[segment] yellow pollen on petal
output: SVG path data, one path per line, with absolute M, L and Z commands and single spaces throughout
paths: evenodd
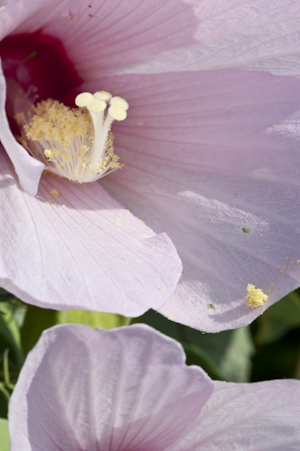
M 112 94 L 102 91 L 93 94 L 86 92 L 78 95 L 75 100 L 77 107 L 72 109 L 57 101 L 50 99 L 31 106 L 31 111 L 25 113 L 21 111 L 16 114 L 15 118 L 22 127 L 22 136 L 17 139 L 33 156 L 43 162 L 46 166 L 47 171 L 61 177 L 65 177 L 72 181 L 83 183 L 94 181 L 115 170 L 124 167 L 119 162 L 119 157 L 114 153 L 113 142 L 114 136 L 110 129 L 114 120 L 120 121 L 125 119 L 127 115 L 128 103 L 123 99 L 118 97 L 112 98 Z
M 47 177 L 57 179 L 55 180 L 59 179 L 59 176 L 53 173 L 48 171 L 44 171 L 43 174 L 44 175 Z
M 59 195 L 59 193 L 57 189 L 52 189 L 50 192 L 50 194 L 54 197 L 58 197 Z
M 246 304 L 253 309 L 254 308 L 262 307 L 267 300 L 269 295 L 264 294 L 262 290 L 260 289 L 256 289 L 254 285 L 250 284 L 247 285 L 247 290 L 248 294 L 246 296 Z

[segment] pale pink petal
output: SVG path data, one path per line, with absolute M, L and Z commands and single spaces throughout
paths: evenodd
M 300 449 L 300 381 L 294 380 L 279 380 L 259 383 L 245 384 L 237 384 L 215 381 L 213 394 L 204 407 L 196 421 L 187 429 L 179 440 L 167 450 L 178 451 L 214 451 L 218 450 L 227 451 L 235 450 L 240 451 L 296 451 Z
M 23 146 L 17 143 L 10 129 L 7 118 L 5 109 L 6 91 L 6 83 L 0 67 L 0 139 L 8 154 L 13 164 L 21 184 L 23 188 L 28 194 L 33 195 L 37 194 L 38 185 L 41 174 L 44 168 L 43 164 L 30 156 Z
M 157 235 L 107 194 L 99 183 L 88 184 L 84 186 L 70 182 L 65 179 L 58 180 L 52 177 L 43 177 L 36 198 L 29 196 L 19 189 L 10 163 L 3 150 L 0 155 L 1 179 L 1 230 L 0 241 L 1 255 L 0 266 L 1 286 L 14 294 L 24 301 L 40 306 L 56 309 L 76 309 L 93 310 L 117 313 L 129 316 L 138 316 L 151 307 L 158 308 L 170 297 L 181 274 L 182 268 L 181 262 L 173 245 L 166 234 Z
M 262 0 L 185 0 L 186 7 L 190 6 L 193 10 L 194 17 L 187 19 L 183 17 L 182 22 L 189 20 L 190 36 L 182 41 L 182 45 L 156 56 L 151 52 L 145 53 L 142 61 L 133 61 L 129 58 L 128 64 L 119 65 L 113 68 L 115 73 L 152 73 L 194 70 L 231 69 L 244 69 L 268 71 L 278 75 L 293 75 L 299 77 L 300 69 L 300 7 L 299 2 L 291 0 L 274 0 L 270 1 Z M 175 33 L 171 21 L 166 21 L 165 28 Z M 136 36 L 136 47 L 138 50 L 140 36 Z M 186 41 L 191 41 L 191 35 L 194 41 L 189 45 Z M 155 36 L 155 30 L 153 26 L 153 36 Z M 123 61 L 121 56 L 119 63 Z M 92 74 L 94 69 L 90 67 Z
M 173 443 L 199 414 L 203 406 L 212 393 L 213 383 L 199 367 L 187 367 L 184 363 L 185 357 L 179 344 L 145 325 L 137 325 L 107 331 L 80 325 L 56 326 L 43 333 L 38 343 L 28 356 L 11 399 L 9 409 L 9 422 L 11 441 L 11 451 L 41 450 L 46 451 L 105 450 L 110 451 L 141 450 L 145 451 L 162 450 Z
M 136 62 L 142 62 L 156 57 L 166 52 L 192 45 L 196 42 L 194 36 L 197 30 L 198 20 L 193 11 L 192 6 L 181 0 L 166 1 L 158 0 L 145 1 L 137 0 L 124 1 L 116 0 L 90 2 L 77 0 L 72 2 L 64 14 L 57 17 L 46 25 L 43 32 L 61 40 L 68 55 L 74 64 L 80 76 L 85 79 L 95 78 L 104 73 L 131 72 Z
M 104 1 L 58 0 L 12 0 L 0 12 L 0 28 L 3 37 L 9 33 L 33 32 L 43 27 L 45 33 L 61 39 L 70 57 L 82 77 L 91 79 L 107 73 L 151 73 L 172 71 L 235 68 L 263 70 L 282 75 L 300 75 L 300 8 L 297 2 L 289 0 L 274 0 L 266 4 L 266 0 L 204 0 L 200 2 L 193 0 L 174 0 L 170 1 L 152 0 L 151 2 L 132 0 L 128 3 L 117 0 Z
M 9 34 L 29 33 L 40 29 L 52 19 L 54 19 L 58 14 L 62 14 L 63 10 L 74 0 L 6 0 L 3 6 L 0 10 L 0 41 Z
M 300 81 L 292 77 L 277 77 L 266 73 L 246 71 L 211 71 L 213 72 L 118 76 L 87 84 L 87 88 L 107 89 L 111 86 L 130 103 L 127 121 L 117 126 L 116 148 L 125 164 L 123 169 L 104 179 L 102 183 L 111 194 L 157 232 L 165 231 L 170 236 L 183 260 L 184 272 L 179 286 L 172 297 L 160 311 L 171 319 L 205 331 L 212 332 L 244 326 L 252 321 L 273 303 L 298 286 L 300 281 L 300 182 L 299 178 L 300 156 L 299 150 L 300 140 Z M 245 304 L 247 284 L 254 284 L 270 297 L 264 306 L 253 310 Z
M 265 70 L 278 74 L 299 74 L 299 57 L 300 7 L 289 0 L 276 0 L 266 8 L 265 0 L 246 1 L 230 0 L 221 3 L 217 0 L 206 0 L 199 5 L 193 1 L 174 0 L 169 2 L 158 0 L 147 2 L 132 0 L 130 4 L 116 0 L 87 3 L 80 0 L 49 1 L 11 0 L 0 9 L 0 39 L 9 34 L 27 33 L 42 29 L 44 33 L 61 40 L 70 58 L 74 62 L 79 75 L 88 79 L 95 78 L 104 73 L 149 73 L 184 70 L 196 70 L 219 69 L 232 67 Z M 38 163 L 30 162 L 26 154 L 22 158 L 27 160 L 24 166 L 34 167 L 36 174 L 28 181 L 27 170 L 18 168 L 16 172 L 20 175 L 22 185 L 27 192 L 35 193 L 37 180 L 41 167 Z M 5 119 L 0 132 L 5 146 L 14 160 L 23 152 L 8 133 Z
M 144 61 L 146 57 L 155 57 L 165 52 L 191 45 L 196 42 L 193 35 L 197 31 L 198 20 L 193 11 L 193 7 L 180 0 L 165 1 L 155 0 L 148 2 L 137 0 L 123 3 L 119 0 L 101 1 L 64 0 L 66 1 L 48 0 L 31 1 L 27 0 L 11 0 L 8 5 L 0 13 L 0 26 L 2 37 L 10 33 L 14 34 L 29 33 L 43 28 L 43 33 L 61 40 L 68 55 L 75 65 L 80 76 L 90 78 L 105 72 L 111 73 L 119 70 L 123 71 L 137 61 Z

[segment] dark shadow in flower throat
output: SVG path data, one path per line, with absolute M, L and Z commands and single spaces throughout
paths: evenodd
M 80 85 L 83 81 L 78 75 L 73 64 L 68 57 L 60 41 L 50 36 L 44 35 L 40 29 L 34 33 L 26 33 L 18 35 L 6 37 L 0 44 L 0 55 L 2 62 L 2 67 L 6 80 L 8 86 L 6 107 L 8 119 L 11 129 L 14 134 L 20 134 L 19 127 L 16 122 L 11 113 L 14 109 L 13 104 L 18 93 L 17 88 L 19 87 L 27 96 L 32 101 L 39 101 L 51 98 L 61 101 L 64 96 L 64 102 L 68 102 L 68 98 L 65 98 L 66 93 Z M 73 98 L 70 106 L 74 106 Z

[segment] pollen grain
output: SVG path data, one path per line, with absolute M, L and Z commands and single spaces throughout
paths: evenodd
M 245 301 L 248 306 L 253 309 L 256 308 L 263 306 L 266 301 L 267 301 L 268 297 L 261 289 L 256 289 L 254 285 L 250 284 L 247 285 L 247 290 L 248 294 L 246 296 L 246 301 Z

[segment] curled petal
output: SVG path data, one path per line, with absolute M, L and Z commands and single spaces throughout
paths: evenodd
M 21 185 L 25 192 L 31 195 L 36 195 L 41 174 L 44 168 L 44 164 L 30 156 L 23 146 L 18 144 L 10 129 L 5 110 L 6 92 L 6 87 L 5 78 L 0 68 L 1 73 L 0 74 L 0 140 L 11 160 L 13 164 Z
M 37 196 L 33 198 L 22 192 L 18 186 L 10 163 L 4 152 L 0 153 L 1 169 L 1 239 L 2 258 L 0 264 L 1 286 L 13 293 L 24 301 L 39 306 L 57 309 L 79 309 L 118 313 L 127 316 L 138 316 L 150 308 L 159 308 L 173 292 L 182 270 L 181 262 L 175 249 L 169 238 L 164 234 L 157 235 L 140 220 L 136 218 L 108 195 L 99 183 L 88 184 L 84 186 L 66 180 L 48 176 L 42 178 Z

